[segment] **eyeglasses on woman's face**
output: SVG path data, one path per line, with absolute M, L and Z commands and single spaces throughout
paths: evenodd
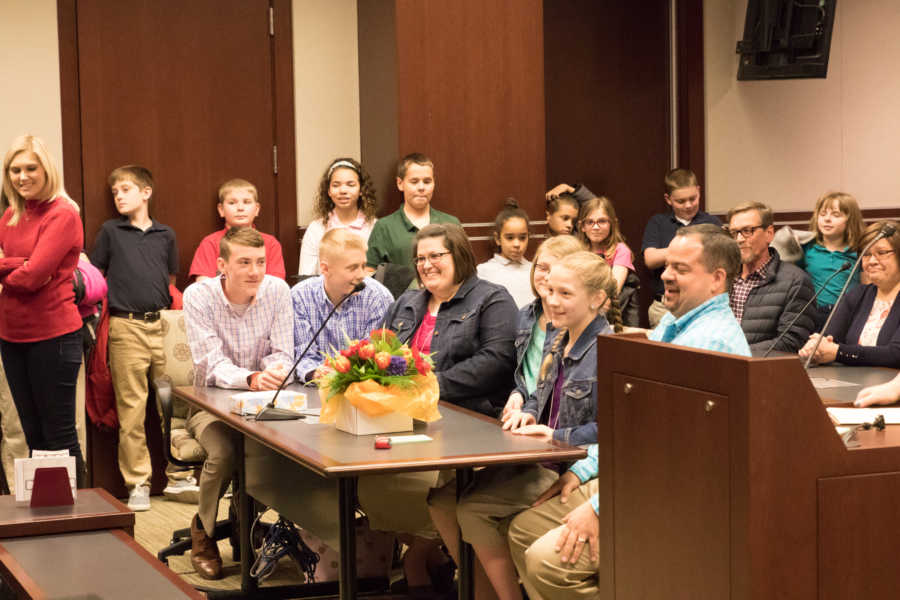
M 432 264 L 437 264 L 442 260 L 444 256 L 451 254 L 451 251 L 446 251 L 442 252 L 434 252 L 424 255 L 419 255 L 414 258 L 414 261 L 417 266 L 421 266 L 424 265 L 426 260 Z

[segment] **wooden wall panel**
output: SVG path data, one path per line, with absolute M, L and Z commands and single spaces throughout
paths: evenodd
M 380 215 L 396 210 L 399 196 L 395 183 L 396 164 L 398 157 L 398 103 L 396 19 L 395 3 L 382 0 L 358 0 L 358 48 L 360 100 L 360 137 L 361 161 L 367 170 L 375 185 Z
M 678 165 L 693 169 L 700 182 L 705 182 L 706 167 L 704 73 L 703 63 L 704 59 L 703 16 L 703 0 L 680 0 L 676 3 L 677 75 L 677 109 L 678 145 Z
M 597 194 L 608 196 L 614 204 L 622 231 L 635 256 L 642 283 L 642 305 L 645 311 L 650 299 L 649 275 L 639 256 L 644 227 L 652 215 L 665 210 L 662 179 L 670 164 L 669 41 L 669 1 L 657 0 L 641 3 L 625 3 L 612 0 L 572 0 L 564 2 L 549 0 L 544 3 L 545 73 L 547 161 L 547 185 L 582 182 Z M 681 143 L 690 155 L 703 150 L 702 90 L 700 86 L 700 111 L 685 116 L 688 131 L 695 131 L 698 117 L 700 138 L 686 137 Z M 693 41 L 685 69 L 702 80 L 702 32 L 684 31 L 685 38 Z M 694 107 L 693 100 L 682 105 Z
M 454 214 L 465 223 L 492 222 L 507 196 L 515 196 L 534 219 L 543 219 L 545 170 L 542 3 L 538 0 L 396 0 L 398 131 L 398 156 L 418 150 L 431 156 L 436 163 L 435 207 Z M 384 212 L 394 211 L 401 202 L 396 188 L 381 207 Z M 483 259 L 490 253 L 489 245 L 481 241 L 476 249 Z

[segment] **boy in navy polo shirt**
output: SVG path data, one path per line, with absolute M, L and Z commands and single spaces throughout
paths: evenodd
M 149 373 L 154 379 L 161 374 L 164 363 L 162 326 L 159 311 L 171 305 L 169 285 L 173 284 L 178 265 L 175 232 L 169 227 L 159 223 L 149 216 L 149 202 L 153 192 L 153 180 L 150 171 L 140 166 L 130 165 L 115 169 L 108 178 L 116 208 L 121 216 L 104 223 L 97 237 L 91 258 L 92 263 L 104 272 L 107 278 L 110 319 L 109 328 L 109 363 L 116 399 L 119 424 L 118 462 L 124 481 L 129 490 L 128 506 L 133 510 L 146 510 L 150 509 L 149 486 L 152 470 L 144 428 Z
M 670 170 L 665 176 L 664 181 L 665 188 L 664 199 L 671 209 L 667 212 L 654 215 L 648 223 L 645 229 L 642 245 L 644 263 L 651 271 L 653 283 L 653 301 L 648 310 L 650 328 L 655 328 L 661 318 L 666 314 L 667 310 L 661 301 L 663 287 L 661 276 L 666 264 L 668 244 L 673 240 L 678 229 L 682 227 L 704 223 L 710 223 L 721 227 L 722 223 L 718 218 L 700 210 L 700 187 L 694 173 L 687 169 L 678 168 Z

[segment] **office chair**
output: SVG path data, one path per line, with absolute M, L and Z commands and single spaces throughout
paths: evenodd
M 195 439 L 183 436 L 176 445 L 172 445 L 172 423 L 175 418 L 173 406 L 172 388 L 168 379 L 164 376 L 153 381 L 156 394 L 158 407 L 162 421 L 163 433 L 163 445 L 167 461 L 177 466 L 189 468 L 201 468 L 205 457 L 205 452 Z M 240 562 L 240 548 L 236 523 L 236 510 L 233 503 L 230 504 L 228 518 L 216 522 L 212 538 L 216 541 L 229 538 L 232 549 L 233 561 Z M 168 556 L 182 555 L 191 549 L 190 527 L 174 531 L 170 544 L 158 552 L 157 559 L 168 565 Z M 238 484 L 235 478 L 233 486 Z M 182 435 L 187 436 L 186 432 Z

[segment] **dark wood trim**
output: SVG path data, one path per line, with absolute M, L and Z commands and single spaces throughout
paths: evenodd
M 680 0 L 676 3 L 677 69 L 677 106 L 678 148 L 679 166 L 691 169 L 697 176 L 702 185 L 705 181 L 705 128 L 703 6 L 702 0 Z M 701 195 L 701 203 L 705 196 Z
M 69 194 L 81 207 L 84 214 L 85 208 L 82 171 L 80 87 L 78 61 L 77 16 L 76 0 L 57 0 L 58 35 L 59 42 L 60 89 L 63 163 L 63 175 L 66 189 Z
M 776 227 L 782 225 L 790 224 L 795 227 L 805 229 L 812 216 L 812 211 L 783 211 L 779 212 L 774 212 L 773 216 Z M 879 220 L 900 220 L 900 206 L 896 207 L 892 207 L 868 209 L 862 209 L 863 218 L 865 222 L 871 222 Z M 725 222 L 727 211 L 721 211 L 712 213 L 720 218 L 724 224 Z
M 120 530 L 113 530 L 109 532 L 116 537 L 143 559 L 147 564 L 161 574 L 189 597 L 198 600 L 205 600 L 207 596 L 190 585 L 186 582 L 177 574 L 162 563 L 156 557 L 152 555 L 132 537 Z
M 25 571 L 15 558 L 0 544 L 0 575 L 5 583 L 14 589 L 18 598 L 28 600 L 40 600 L 45 597 L 42 590 L 37 584 Z
M 78 490 L 79 497 L 70 511 L 64 513 L 48 515 L 46 509 L 39 509 L 35 512 L 29 507 L 17 507 L 13 496 L 0 497 L 0 501 L 5 515 L 12 511 L 17 517 L 25 516 L 29 521 L 19 520 L 10 522 L 0 521 L 0 538 L 10 538 L 120 528 L 133 536 L 135 518 L 135 514 L 101 487 Z M 109 510 L 89 512 L 84 511 L 85 504 L 83 495 L 98 497 L 109 505 Z
M 296 233 L 298 219 L 297 208 L 294 92 L 292 30 L 292 5 L 290 0 L 272 0 L 270 5 L 274 10 L 274 35 L 272 39 L 274 112 L 273 133 L 278 150 L 278 172 L 276 178 L 275 231 L 281 244 L 287 273 L 297 273 L 299 261 L 299 239 Z

